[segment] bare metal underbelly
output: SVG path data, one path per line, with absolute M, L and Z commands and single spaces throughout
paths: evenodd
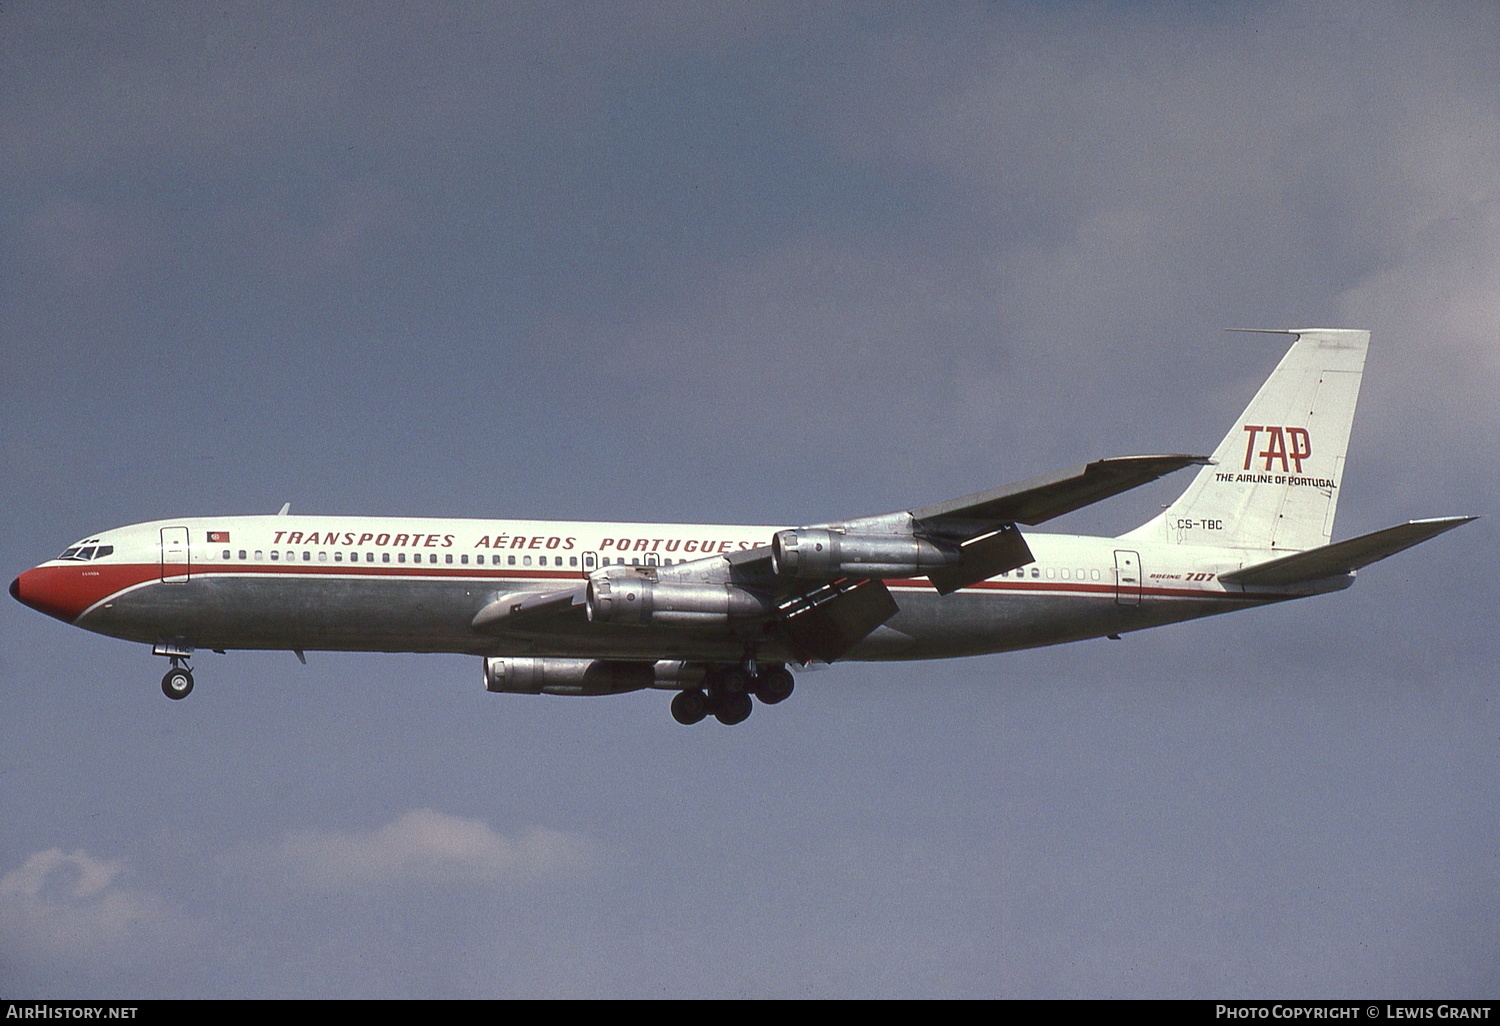
M 469 626 L 477 612 L 502 594 L 536 590 L 534 581 L 403 580 L 205 576 L 174 584 L 154 583 L 129 591 L 83 614 L 77 625 L 105 635 L 146 643 L 173 642 L 203 649 L 244 649 L 421 652 L 629 659 L 739 660 L 752 643 L 760 659 L 792 660 L 796 657 L 776 637 L 728 630 L 654 627 L 606 627 L 583 620 L 554 626 L 544 635 L 479 633 Z M 844 656 L 845 660 L 929 659 L 999 652 L 1104 636 L 1227 611 L 1253 603 L 1215 598 L 1117 603 L 1112 595 L 1067 595 L 965 590 L 945 597 L 928 590 L 899 590 L 894 593 L 901 612 Z

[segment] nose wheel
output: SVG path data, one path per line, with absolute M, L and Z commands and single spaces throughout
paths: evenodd
M 175 664 L 174 659 L 174 665 L 163 677 L 161 683 L 162 692 L 170 699 L 180 700 L 188 696 L 194 688 L 193 676 L 190 669 Z

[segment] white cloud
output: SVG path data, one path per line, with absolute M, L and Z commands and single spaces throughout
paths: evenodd
M 392 822 L 371 831 L 346 832 L 306 830 L 290 834 L 277 849 L 277 860 L 305 882 L 321 888 L 337 889 L 417 882 L 449 881 L 500 884 L 577 872 L 590 864 L 593 843 L 584 836 L 534 827 L 510 838 L 497 834 L 482 821 L 451 816 L 428 808 L 409 811 Z
M 187 924 L 159 895 L 118 885 L 117 878 L 127 871 L 123 862 L 95 858 L 80 850 L 71 854 L 52 848 L 32 854 L 20 867 L 0 876 L 0 936 L 20 949 L 46 955 L 68 955 L 82 959 L 121 953 L 134 945 L 174 936 L 181 938 Z

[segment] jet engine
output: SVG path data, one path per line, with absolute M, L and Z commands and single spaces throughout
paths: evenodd
M 651 663 L 567 658 L 491 657 L 484 660 L 484 683 L 489 692 L 589 696 L 626 693 L 652 687 L 657 673 Z
M 777 575 L 800 578 L 827 579 L 846 576 L 873 579 L 926 576 L 933 570 L 959 563 L 963 557 L 959 546 L 938 543 L 911 535 L 849 535 L 826 529 L 796 529 L 777 532 L 772 539 L 772 566 Z
M 770 599 L 733 585 L 688 584 L 654 581 L 641 578 L 596 578 L 589 581 L 586 591 L 586 607 L 590 622 L 626 625 L 718 626 L 739 619 L 763 615 L 771 611 L 773 604 Z

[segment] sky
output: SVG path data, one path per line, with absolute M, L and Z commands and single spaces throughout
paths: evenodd
M 1283 352 L 1286 339 L 1221 328 L 1356 327 L 1374 332 L 1334 538 L 1424 517 L 1500 510 L 1500 8 L 1491 3 L 744 3 L 55 5 L 21 1 L 0 8 L 0 568 L 10 577 L 94 531 L 162 517 L 294 512 L 799 525 L 929 503 L 1112 455 L 1211 451 Z M 198 657 L 191 700 L 168 703 L 151 653 L 0 602 L 0 994 L 16 997 L 1497 997 L 1500 986 L 1500 747 L 1495 520 L 1486 519 L 1370 568 L 1340 594 L 1068 647 L 947 662 L 841 665 L 801 675 L 795 696 L 736 727 L 676 725 L 660 692 L 591 699 L 485 694 L 474 657 L 232 652 Z M 1182 474 L 1047 526 L 1112 536 L 1147 520 L 1188 481 Z

